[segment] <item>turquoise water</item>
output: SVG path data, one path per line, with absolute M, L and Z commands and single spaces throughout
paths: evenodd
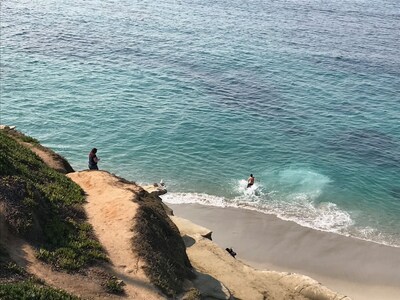
M 257 209 L 306 226 L 400 247 L 400 5 L 397 0 L 375 1 L 367 0 L 339 1 L 253 1 L 249 0 L 185 1 L 93 1 L 73 0 L 12 1 L 4 0 L 0 3 L 1 35 L 1 106 L 0 123 L 13 125 L 65 156 L 76 170 L 87 169 L 87 155 L 92 147 L 98 147 L 99 167 L 140 183 L 166 181 L 169 192 L 163 199 L 171 203 L 192 202 L 221 206 L 229 205 Z M 256 178 L 256 188 L 246 191 L 244 181 L 252 172 Z

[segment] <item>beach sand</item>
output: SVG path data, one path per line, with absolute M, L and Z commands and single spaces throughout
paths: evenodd
M 293 222 L 281 220 L 275 216 L 249 210 L 234 208 L 224 208 L 191 204 L 183 204 L 177 205 L 167 203 L 173 210 L 175 215 L 192 221 L 213 231 L 212 237 L 214 242 L 224 249 L 232 246 L 237 253 L 238 259 L 256 268 L 270 270 L 301 273 L 310 276 L 329 288 L 350 297 L 355 300 L 364 299 L 400 299 L 400 248 L 391 247 L 357 239 L 303 227 Z

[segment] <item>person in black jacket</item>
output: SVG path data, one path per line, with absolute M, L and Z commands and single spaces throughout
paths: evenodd
M 97 154 L 97 149 L 95 148 L 93 148 L 89 154 L 89 161 L 88 166 L 90 170 L 98 170 L 98 168 L 97 164 L 100 159 L 97 157 L 96 152 Z

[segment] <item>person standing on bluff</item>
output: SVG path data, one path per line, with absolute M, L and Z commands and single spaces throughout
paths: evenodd
M 97 164 L 100 159 L 97 157 L 96 152 L 97 154 L 97 149 L 95 148 L 93 148 L 89 154 L 89 161 L 88 166 L 90 170 L 98 170 L 98 168 Z

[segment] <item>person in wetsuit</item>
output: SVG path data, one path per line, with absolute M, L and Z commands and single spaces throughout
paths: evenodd
M 97 157 L 96 152 L 97 154 L 97 149 L 95 148 L 93 148 L 89 154 L 89 159 L 88 166 L 90 170 L 98 170 L 98 168 L 97 164 L 100 159 Z

